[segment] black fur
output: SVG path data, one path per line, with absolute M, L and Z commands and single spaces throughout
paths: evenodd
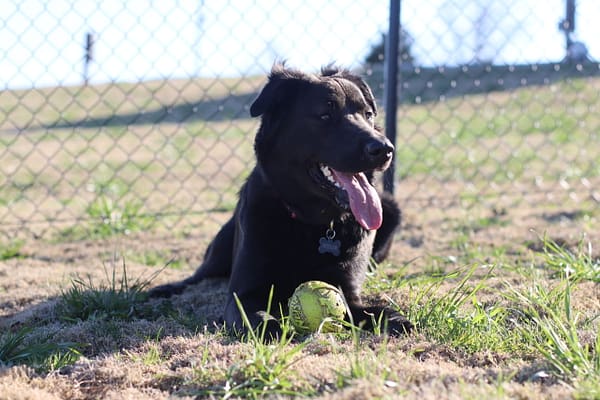
M 289 297 L 300 283 L 310 280 L 322 280 L 342 289 L 351 311 L 354 323 L 372 329 L 372 317 L 376 320 L 383 314 L 390 334 L 402 334 L 413 327 L 402 315 L 386 307 L 363 305 L 359 296 L 370 257 L 380 262 L 388 255 L 394 234 L 400 224 L 401 212 L 391 196 L 382 194 L 383 222 L 377 231 L 362 228 L 348 208 L 347 193 L 328 184 L 323 174 L 319 172 L 319 165 L 325 164 L 336 170 L 354 174 L 361 172 L 372 182 L 374 173 L 390 166 L 393 146 L 373 123 L 376 107 L 372 93 L 363 80 L 347 71 L 331 67 L 324 68 L 319 75 L 310 75 L 276 64 L 271 73 L 268 82 L 250 108 L 251 116 L 263 118 L 255 140 L 257 163 L 240 192 L 239 200 L 232 218 L 223 226 L 206 251 L 204 261 L 193 276 L 181 282 L 160 286 L 151 290 L 151 296 L 168 296 L 182 291 L 189 285 L 209 277 L 229 277 L 229 297 L 223 318 L 229 326 L 242 327 L 241 315 L 234 299 L 234 293 L 238 296 L 254 327 L 267 320 L 270 335 L 277 335 L 280 328 L 277 320 L 264 317 L 270 290 L 274 287 L 273 310 L 285 309 Z M 336 240 L 340 241 L 340 255 L 319 254 L 319 242 L 332 222 Z

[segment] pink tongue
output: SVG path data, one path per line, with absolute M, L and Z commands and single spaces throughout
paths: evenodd
M 331 169 L 337 182 L 341 184 L 344 190 L 348 193 L 351 210 L 356 220 L 367 230 L 374 230 L 379 228 L 382 223 L 382 207 L 380 198 L 376 190 L 368 181 L 364 173 L 360 173 L 354 174 L 341 172 Z

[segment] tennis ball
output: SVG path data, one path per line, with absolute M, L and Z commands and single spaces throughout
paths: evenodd
M 310 333 L 315 332 L 320 328 L 321 332 L 338 332 L 342 327 L 339 321 L 344 318 L 346 311 L 345 303 L 341 292 L 335 287 L 327 283 L 320 281 L 309 281 L 303 283 L 297 287 L 288 302 L 289 313 L 290 321 L 298 333 Z

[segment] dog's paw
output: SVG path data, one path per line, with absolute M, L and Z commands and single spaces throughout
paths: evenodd
M 176 283 L 173 283 L 161 285 L 155 287 L 147 291 L 148 296 L 152 298 L 166 298 L 176 294 L 179 294 L 188 286 L 180 282 Z
M 413 330 L 414 326 L 406 317 L 397 312 L 389 310 L 391 311 L 386 312 L 387 322 L 387 332 L 394 336 L 399 336 L 404 335 L 409 333 Z
M 401 314 L 387 307 L 373 306 L 369 306 L 365 307 L 360 305 L 356 306 L 349 305 L 354 319 L 354 323 L 366 330 L 373 331 L 377 331 L 377 325 L 380 325 L 381 328 L 385 327 L 387 333 L 394 336 L 400 336 L 409 333 L 414 327 L 412 323 L 405 317 Z

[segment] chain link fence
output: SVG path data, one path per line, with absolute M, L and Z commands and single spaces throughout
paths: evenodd
M 359 72 L 369 81 L 382 105 L 385 86 L 384 67 L 390 4 L 379 1 L 350 2 L 284 1 L 68 1 L 4 1 L 0 13 L 0 201 L 1 237 L 79 238 L 150 230 L 160 234 L 206 232 L 209 236 L 233 209 L 239 188 L 254 162 L 252 142 L 259 121 L 249 118 L 249 106 L 260 89 L 274 60 L 286 59 L 291 66 L 312 71 L 333 61 Z M 415 0 L 401 1 L 401 31 L 399 44 L 399 67 L 396 194 L 407 214 L 432 213 L 447 217 L 503 212 L 514 207 L 597 207 L 599 192 L 600 71 L 598 67 L 600 2 L 580 0 L 571 11 L 572 1 L 545 1 L 437 0 L 425 5 Z

